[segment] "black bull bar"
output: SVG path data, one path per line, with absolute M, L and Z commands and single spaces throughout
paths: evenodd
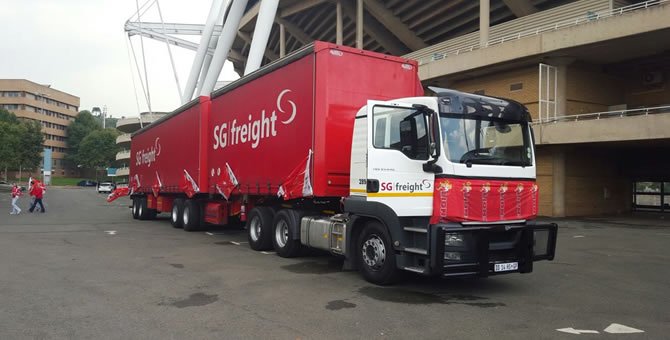
M 431 238 L 432 242 L 431 249 L 436 250 L 431 253 L 431 266 L 433 273 L 445 276 L 465 276 L 470 275 L 483 277 L 514 272 L 529 273 L 533 271 L 533 262 L 543 260 L 554 260 L 558 226 L 554 223 L 540 223 L 531 221 L 524 224 L 476 225 L 464 225 L 457 223 L 438 224 L 433 226 Z M 450 240 L 461 240 L 460 244 L 444 244 L 448 234 Z M 517 269 L 509 268 L 515 263 L 519 264 Z M 500 265 L 501 270 L 497 271 L 496 264 Z

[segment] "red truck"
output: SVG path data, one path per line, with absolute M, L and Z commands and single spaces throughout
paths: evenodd
M 131 146 L 130 191 L 133 218 L 143 220 L 154 219 L 159 212 L 170 213 L 172 226 L 192 232 L 205 223 L 223 225 L 245 221 L 250 247 L 257 251 L 273 249 L 282 257 L 299 256 L 305 247 L 319 248 L 344 257 L 346 269 L 358 269 L 368 281 L 379 284 L 391 284 L 402 270 L 437 276 L 475 275 L 484 276 L 514 272 L 531 273 L 534 261 L 554 259 L 557 225 L 537 222 L 538 196 L 530 115 L 524 106 L 513 101 L 436 88 L 434 97 L 424 97 L 415 61 L 322 42 L 316 42 L 218 90 L 189 103 L 132 135 Z

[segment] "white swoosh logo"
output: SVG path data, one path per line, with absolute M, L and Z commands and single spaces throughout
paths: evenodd
M 292 112 L 290 117 L 286 121 L 282 121 L 282 124 L 289 124 L 293 121 L 295 117 L 297 112 L 295 103 L 293 101 L 289 100 L 288 101 L 292 108 Z M 280 112 L 285 113 L 281 106 L 281 100 L 286 93 L 290 92 L 292 91 L 288 89 L 284 89 L 279 95 L 277 99 L 277 108 L 278 108 Z
M 160 137 L 157 137 L 155 141 L 155 147 L 154 145 L 156 152 L 156 156 L 159 156 L 161 151 L 161 148 L 159 142 Z

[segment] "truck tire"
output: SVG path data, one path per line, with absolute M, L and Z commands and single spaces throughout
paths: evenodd
M 272 224 L 274 216 L 274 210 L 268 207 L 255 207 L 249 212 L 247 224 L 248 232 L 248 241 L 251 248 L 258 251 L 267 250 L 272 248 L 273 229 Z
M 391 239 L 385 227 L 379 221 L 371 221 L 364 226 L 357 243 L 357 258 L 359 270 L 364 278 L 369 282 L 380 285 L 386 285 L 394 283 L 399 278 L 399 272 L 396 266 L 395 254 L 392 245 Z
M 183 212 L 183 200 L 181 199 L 174 199 L 173 203 L 170 220 L 173 227 L 176 228 L 182 228 L 183 224 L 182 214 Z
M 299 240 L 294 240 L 292 236 L 300 227 L 300 221 L 302 214 L 297 211 L 289 209 L 283 209 L 276 214 L 273 220 L 272 227 L 273 225 L 272 239 L 273 245 L 276 252 L 279 256 L 286 258 L 296 257 L 302 254 L 304 248 Z
M 148 220 L 149 218 L 149 213 L 147 205 L 147 200 L 145 196 L 138 198 L 138 218 L 141 220 Z
M 132 206 L 131 211 L 133 219 L 139 219 L 139 198 L 137 197 L 133 197 L 132 200 Z
M 197 201 L 189 199 L 185 201 L 182 214 L 183 228 L 186 231 L 190 232 L 199 230 L 201 224 L 200 213 L 200 205 Z

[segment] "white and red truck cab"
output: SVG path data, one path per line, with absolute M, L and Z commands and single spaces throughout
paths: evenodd
M 473 275 L 482 276 L 514 272 L 531 273 L 534 261 L 554 259 L 557 225 L 537 222 L 538 192 L 530 115 L 524 106 L 514 101 L 434 88 L 435 97 L 424 97 L 414 61 L 317 41 L 299 51 L 265 67 L 213 93 L 210 97 L 200 97 L 133 135 L 130 190 L 134 219 L 152 219 L 160 212 L 170 212 L 172 225 L 191 231 L 206 223 L 226 225 L 238 220 L 246 223 L 250 247 L 256 250 L 274 249 L 282 257 L 300 256 L 304 247 L 322 249 L 345 258 L 345 268 L 358 269 L 368 281 L 379 284 L 391 284 L 402 270 L 437 276 Z

